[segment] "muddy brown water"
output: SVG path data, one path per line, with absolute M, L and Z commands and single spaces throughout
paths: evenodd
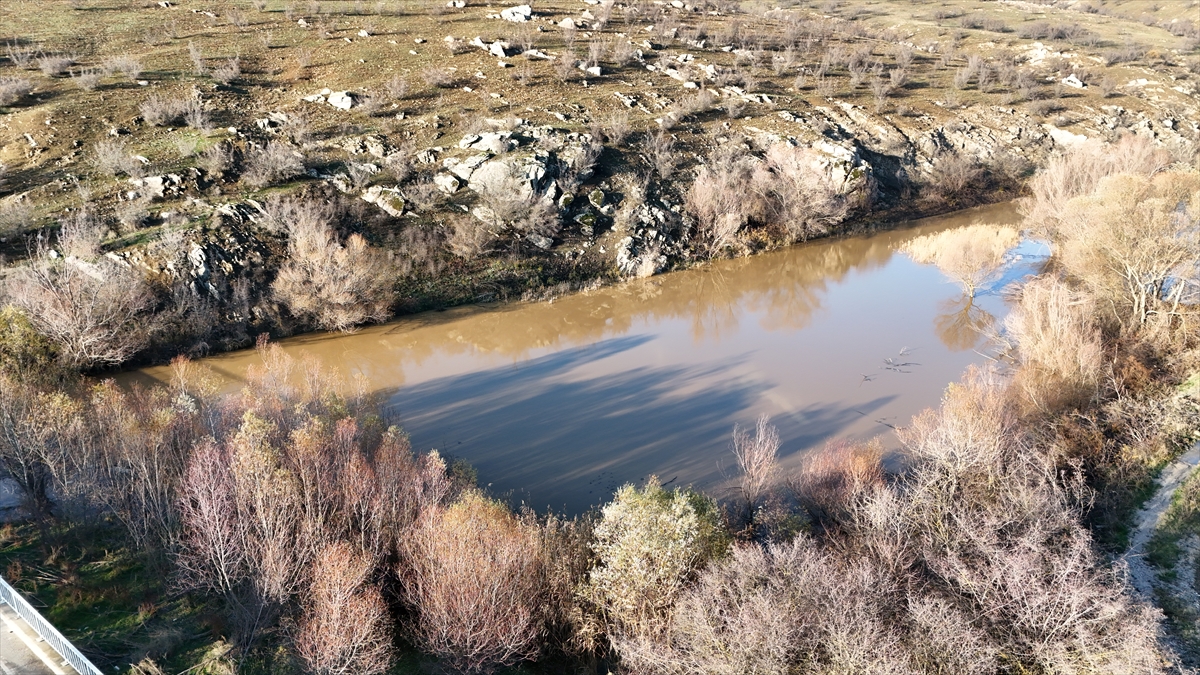
M 979 329 L 1007 313 L 1003 289 L 1038 267 L 1044 250 L 1034 242 L 1021 244 L 1001 277 L 970 302 L 935 268 L 916 264 L 896 249 L 919 234 L 980 222 L 1017 224 L 1019 219 L 1011 205 L 998 205 L 920 221 L 878 234 L 823 241 L 564 297 L 554 301 L 466 307 L 411 316 L 352 334 L 309 334 L 279 342 L 289 353 L 314 355 L 346 376 L 360 375 L 385 398 L 387 411 L 407 430 L 417 451 L 435 450 L 470 462 L 492 493 L 534 506 L 576 513 L 607 500 L 617 486 L 655 476 L 674 485 L 694 485 L 722 497 L 731 489 L 730 431 L 766 413 L 780 430 L 784 470 L 797 469 L 806 453 L 832 439 L 881 437 L 888 447 L 898 444 L 893 429 L 939 401 L 945 387 L 972 365 L 986 361 L 988 346 Z M 234 389 L 258 355 L 249 349 L 203 359 Z M 126 381 L 166 381 L 170 370 L 159 366 L 125 374 Z

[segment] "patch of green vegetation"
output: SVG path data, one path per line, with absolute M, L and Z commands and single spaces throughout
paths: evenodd
M 1174 635 L 1192 651 L 1200 650 L 1200 614 L 1192 607 L 1171 592 L 1162 588 L 1155 588 L 1155 602 L 1165 615 Z
M 1162 523 L 1156 530 L 1147 545 L 1147 558 L 1150 563 L 1162 570 L 1164 575 L 1174 575 L 1175 569 L 1185 554 L 1185 541 L 1192 537 L 1200 537 L 1200 471 L 1193 471 L 1192 475 L 1178 488 Z M 1173 576 L 1168 576 L 1169 580 L 1174 580 Z
M 216 641 L 206 623 L 212 609 L 187 596 L 172 592 L 167 574 L 126 547 L 112 530 L 100 525 L 87 531 L 51 532 L 45 540 L 31 524 L 5 525 L 0 531 L 0 567 L 11 584 L 25 595 L 36 608 L 99 667 L 108 672 L 132 672 L 133 665 L 149 657 L 167 672 L 180 672 L 201 662 Z

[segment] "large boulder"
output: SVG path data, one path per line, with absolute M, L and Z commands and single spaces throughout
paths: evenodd
M 500 17 L 506 21 L 517 22 L 525 22 L 529 21 L 532 15 L 532 10 L 530 5 L 520 5 L 514 7 L 506 8 L 500 12 Z
M 543 155 L 533 155 L 522 158 L 504 158 L 491 160 L 483 164 L 471 174 L 468 187 L 477 193 L 488 196 L 509 197 L 520 199 L 532 199 L 535 194 L 539 194 L 545 185 L 548 174 L 548 158 Z
M 399 189 L 379 186 L 372 186 L 363 192 L 362 199 L 367 202 L 375 205 L 394 217 L 399 217 L 403 215 L 405 208 L 405 201 Z

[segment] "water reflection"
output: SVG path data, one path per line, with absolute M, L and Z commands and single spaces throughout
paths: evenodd
M 944 386 L 981 357 L 979 331 L 1006 312 L 999 293 L 985 293 L 970 303 L 935 268 L 918 265 L 894 251 L 914 236 L 973 222 L 1017 222 L 1011 207 L 991 207 L 871 236 L 815 243 L 748 259 L 733 260 L 546 302 L 463 308 L 409 317 L 351 335 L 310 335 L 282 341 L 289 352 L 308 352 L 349 374 L 361 374 L 387 398 L 388 409 L 404 424 L 418 450 L 436 448 L 472 462 L 490 489 L 536 505 L 578 511 L 605 500 L 618 484 L 651 475 L 716 491 L 727 489 L 728 437 L 732 426 L 766 412 L 780 428 L 786 468 L 797 466 L 806 450 L 835 437 L 867 437 L 887 433 L 939 399 Z M 257 355 L 242 351 L 206 359 L 234 388 Z M 167 368 L 154 368 L 126 375 L 131 379 L 166 379 Z M 1006 281 L 1030 270 L 1028 259 L 1006 270 Z
M 974 297 L 964 295 L 956 299 L 940 301 L 939 306 L 939 315 L 934 319 L 936 333 L 946 347 L 953 351 L 963 351 L 976 349 L 984 340 L 989 331 L 993 329 L 996 321 L 995 317 L 977 304 Z

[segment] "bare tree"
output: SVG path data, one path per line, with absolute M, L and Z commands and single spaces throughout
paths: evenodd
M 315 562 L 309 594 L 296 638 L 297 651 L 304 660 L 308 670 L 316 675 L 375 675 L 387 671 L 391 660 L 391 642 L 388 627 L 387 608 L 377 587 L 370 584 L 368 578 L 373 566 L 370 559 L 354 552 L 348 544 L 339 542 L 325 547 Z
M 1112 307 L 1114 318 L 1125 328 L 1138 329 L 1152 316 L 1176 313 L 1187 294 L 1193 294 L 1198 282 L 1197 266 L 1200 258 L 1200 171 L 1185 170 L 1162 172 L 1153 177 L 1135 174 L 1119 174 L 1100 179 L 1093 194 L 1071 200 L 1050 230 L 1059 257 L 1071 275 L 1082 281 L 1097 298 Z
M 769 417 L 764 414 L 757 419 L 753 437 L 748 430 L 736 425 L 733 432 L 732 449 L 741 472 L 741 491 L 751 515 L 751 520 L 764 495 L 768 490 L 776 468 L 777 455 L 780 444 L 778 430 L 769 423 Z
M 343 243 L 339 241 L 330 225 L 310 219 L 298 219 L 288 223 L 288 258 L 281 268 L 272 286 L 273 291 L 294 315 L 311 320 L 322 329 L 345 331 L 365 322 L 385 320 L 389 316 L 394 294 L 390 265 L 382 253 L 374 249 L 358 234 L 351 235 Z
M 145 345 L 154 329 L 152 314 L 154 299 L 142 278 L 134 271 L 109 261 L 94 264 L 78 260 L 51 259 L 47 253 L 39 253 L 29 265 L 17 269 L 8 281 L 6 291 L 12 302 L 25 311 L 37 330 L 55 343 L 64 362 L 73 367 L 89 367 L 122 363 Z

